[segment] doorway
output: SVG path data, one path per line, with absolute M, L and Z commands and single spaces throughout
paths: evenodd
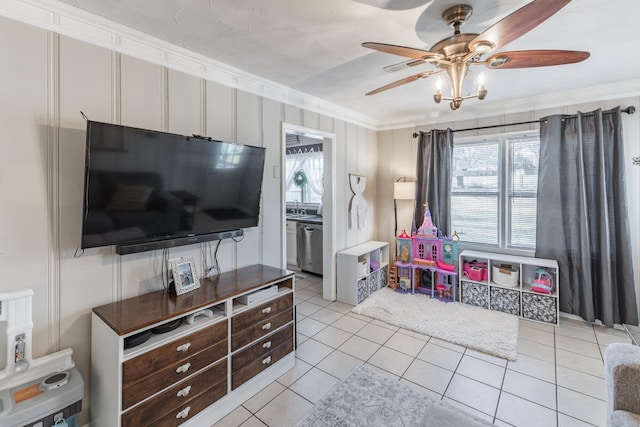
M 283 247 L 282 254 L 282 268 L 287 268 L 287 246 L 293 243 L 295 239 L 292 235 L 292 230 L 287 230 L 287 205 L 291 214 L 292 206 L 300 216 L 302 210 L 306 214 L 306 207 L 316 209 L 321 207 L 322 221 L 322 256 L 323 298 L 334 301 L 336 297 L 336 269 L 334 260 L 336 235 L 335 228 L 335 205 L 333 201 L 335 193 L 335 134 L 293 124 L 283 123 L 282 128 L 282 157 L 281 162 L 283 166 L 281 175 L 282 201 L 282 235 Z M 312 191 L 304 186 L 300 190 L 300 199 L 297 207 L 294 198 L 290 190 L 289 197 L 291 202 L 287 203 L 287 186 L 287 173 L 286 169 L 287 135 L 291 141 L 292 136 L 298 136 L 300 140 L 306 140 L 310 143 L 321 142 L 322 162 L 322 194 L 321 201 L 306 192 Z M 305 152 L 301 148 L 299 152 Z M 317 193 L 317 186 L 314 191 Z

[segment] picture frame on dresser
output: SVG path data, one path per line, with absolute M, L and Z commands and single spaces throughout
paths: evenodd
M 182 257 L 170 260 L 169 261 L 169 268 L 171 272 L 173 280 L 173 285 L 176 295 L 181 295 L 199 288 L 200 284 L 195 267 L 194 259 Z

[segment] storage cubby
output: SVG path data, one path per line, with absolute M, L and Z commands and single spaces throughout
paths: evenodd
M 555 260 L 464 250 L 459 257 L 461 302 L 489 309 L 516 315 L 526 319 L 558 326 L 559 316 L 558 290 L 559 286 L 559 268 Z
M 172 341 L 182 336 L 187 335 L 200 329 L 207 325 L 218 322 L 226 317 L 226 311 L 224 303 L 203 307 L 212 311 L 212 317 L 206 316 L 196 316 L 192 324 L 188 323 L 183 319 L 179 327 L 172 331 L 160 334 L 152 333 L 149 339 L 145 342 L 131 348 L 125 348 L 123 354 L 123 360 L 127 360 L 148 351 L 148 350 Z M 129 334 L 124 337 L 125 339 L 141 332 L 136 330 L 134 333 Z M 175 319 L 170 319 L 169 322 L 175 321 Z M 182 316 L 177 319 L 186 317 Z
M 252 292 L 245 292 L 237 297 L 232 299 L 232 314 L 235 315 L 247 309 L 251 306 L 256 304 L 248 304 L 243 301 L 242 297 Z M 293 278 L 290 278 L 277 283 L 277 292 L 273 295 L 268 297 L 269 299 L 278 296 L 283 295 L 292 291 L 293 287 Z
M 363 301 L 374 292 L 388 284 L 389 248 L 388 242 L 372 241 L 338 252 L 337 257 L 337 299 L 342 302 L 355 305 Z

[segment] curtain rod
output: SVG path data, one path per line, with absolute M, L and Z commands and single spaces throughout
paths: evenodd
M 458 132 L 487 129 L 500 127 L 513 126 L 528 124 L 539 123 L 539 120 L 533 120 L 527 121 L 510 123 L 495 125 L 491 125 L 478 127 L 459 129 L 450 131 L 453 133 Z M 637 109 L 633 106 L 629 106 L 629 107 L 622 109 L 621 108 L 621 112 L 629 114 L 634 114 Z M 413 138 L 417 138 L 419 136 L 419 132 L 415 132 L 412 134 Z

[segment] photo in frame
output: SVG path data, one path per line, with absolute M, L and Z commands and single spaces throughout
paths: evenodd
M 169 261 L 170 269 L 172 273 L 174 286 L 176 294 L 179 295 L 192 291 L 200 287 L 199 280 L 196 271 L 194 262 L 192 258 L 177 258 Z

